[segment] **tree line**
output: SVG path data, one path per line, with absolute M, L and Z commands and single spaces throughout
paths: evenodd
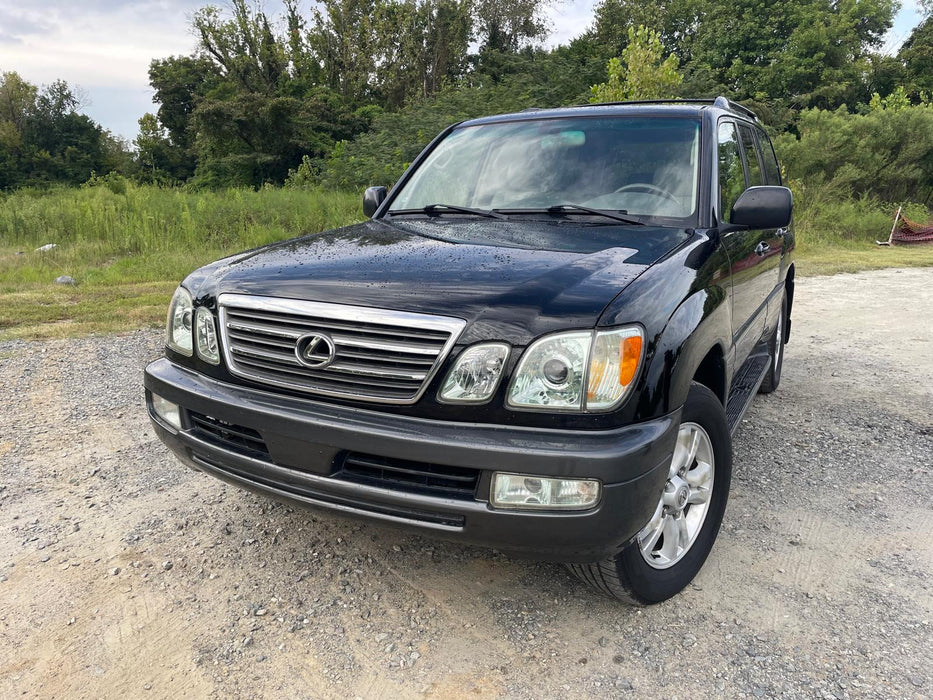
M 9 72 L 0 77 L 0 189 L 51 181 L 79 182 L 92 171 L 118 170 L 145 182 L 211 187 L 314 183 L 343 188 L 390 183 L 435 133 L 452 121 L 495 112 L 573 104 L 655 90 L 682 97 L 726 96 L 754 108 L 775 134 L 786 134 L 787 152 L 810 153 L 793 145 L 820 128 L 863 133 L 839 121 L 900 112 L 871 105 L 873 97 L 898 96 L 898 105 L 927 111 L 933 84 L 933 20 L 927 15 L 894 56 L 882 54 L 882 43 L 900 4 L 895 0 L 601 0 L 588 29 L 565 45 L 544 49 L 546 0 L 324 0 L 306 9 L 296 0 L 285 0 L 283 14 L 273 17 L 252 0 L 233 0 L 226 11 L 207 5 L 191 19 L 198 48 L 190 55 L 154 59 L 148 72 L 158 109 L 142 118 L 133 153 L 83 115 L 64 83 L 37 90 Z M 933 180 L 933 136 L 918 138 L 931 152 L 912 146 L 913 167 L 926 194 L 900 186 L 897 191 L 928 199 Z M 813 117 L 824 112 L 838 115 L 836 120 Z

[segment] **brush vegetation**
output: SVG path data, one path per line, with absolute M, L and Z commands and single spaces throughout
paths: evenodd
M 263 188 L 257 191 L 242 188 L 199 192 L 134 184 L 114 175 L 80 188 L 64 188 L 45 191 L 20 190 L 0 198 L 0 337 L 48 337 L 130 329 L 162 323 L 168 301 L 177 283 L 192 270 L 219 257 L 279 240 L 341 226 L 362 219 L 360 200 L 356 195 L 312 189 Z M 59 275 L 75 279 L 75 286 L 54 284 Z M 36 250 L 48 244 L 57 246 L 47 251 Z

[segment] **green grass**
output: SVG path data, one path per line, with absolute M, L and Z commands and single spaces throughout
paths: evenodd
M 54 337 L 132 329 L 164 323 L 165 308 L 177 283 L 194 269 L 217 258 L 274 241 L 333 228 L 363 219 L 358 195 L 312 190 L 281 189 L 204 191 L 159 188 L 118 182 L 116 187 L 98 186 L 47 191 L 22 191 L 0 196 L 0 339 L 15 337 Z M 54 285 L 54 280 L 64 274 L 76 279 L 76 287 Z M 35 250 L 49 242 L 59 246 L 47 253 Z
M 933 266 L 933 245 L 883 247 L 876 244 L 876 240 L 887 241 L 898 205 L 878 202 L 868 198 L 853 200 L 841 200 L 831 197 L 828 193 L 795 188 L 795 219 L 799 273 L 803 275 L 830 275 L 839 273 L 895 267 Z M 909 204 L 903 208 L 904 214 L 914 220 L 925 221 L 930 217 L 929 211 L 921 205 Z
M 163 324 L 168 302 L 177 283 L 194 269 L 217 258 L 277 240 L 333 228 L 362 219 L 359 195 L 332 191 L 286 189 L 191 191 L 104 180 L 99 186 L 45 191 L 21 191 L 0 196 L 0 339 L 59 337 L 119 331 Z M 896 206 L 864 200 L 836 201 L 819 192 L 797 191 L 798 272 L 803 275 L 831 274 L 887 267 L 933 266 L 933 246 L 879 248 L 873 241 L 887 239 Z M 910 218 L 925 220 L 930 214 L 921 206 L 907 208 Z M 64 274 L 75 278 L 77 286 L 54 285 L 55 278 Z M 59 246 L 46 254 L 34 250 L 50 242 Z

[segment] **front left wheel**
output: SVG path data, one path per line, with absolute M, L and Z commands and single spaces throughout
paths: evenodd
M 726 507 L 730 485 L 732 456 L 731 438 L 722 404 L 713 392 L 703 385 L 693 383 L 683 409 L 681 422 L 667 480 L 653 516 L 632 542 L 617 555 L 597 563 L 567 565 L 577 576 L 604 593 L 630 604 L 652 604 L 668 599 L 684 589 L 699 571 L 710 552 L 719 530 Z

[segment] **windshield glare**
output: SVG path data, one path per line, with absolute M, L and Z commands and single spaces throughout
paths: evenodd
M 434 203 L 482 209 L 542 209 L 563 204 L 574 204 L 650 217 L 693 218 L 697 207 L 698 181 L 699 121 L 685 118 L 604 117 L 543 119 L 489 124 L 457 128 L 439 143 L 396 196 L 391 211 L 421 209 Z

